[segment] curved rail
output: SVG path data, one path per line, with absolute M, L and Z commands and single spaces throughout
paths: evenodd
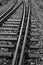
M 6 15 L 0 20 L 0 24 L 4 23 L 3 22 L 4 19 L 5 21 L 6 17 L 7 17 L 11 14 L 12 14 L 13 11 L 15 12 L 19 7 L 22 3 L 22 1 L 20 1 L 17 5 L 13 6 L 13 9 L 11 9 L 11 11 L 6 14 L 8 15 Z
M 14 53 L 14 57 L 12 63 L 12 65 L 15 65 L 16 58 L 19 46 L 21 37 L 23 27 L 25 15 L 25 4 L 23 2 L 24 10 L 23 17 L 21 27 L 19 37 L 17 42 L 16 49 Z
M 16 5 L 17 1 L 18 0 L 16 0 L 14 4 L 12 4 L 12 6 L 10 8 L 9 7 L 7 11 L 3 13 L 0 17 L 0 20 L 2 18 L 7 14 L 8 14 L 9 11 Z
M 23 56 L 25 45 L 25 43 L 27 35 L 29 23 L 30 11 L 30 5 L 29 7 L 29 11 L 28 15 L 27 24 L 25 34 L 23 44 L 21 53 L 20 60 L 18 65 L 21 65 L 22 63 Z

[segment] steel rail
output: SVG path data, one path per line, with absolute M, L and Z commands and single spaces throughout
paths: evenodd
M 0 19 L 4 17 L 13 7 L 17 4 L 17 0 L 16 0 L 14 4 L 11 4 L 13 5 L 9 8 L 8 9 L 7 11 L 3 13 L 0 17 Z
M 14 11 L 15 12 L 23 2 L 24 1 L 20 1 L 17 5 L 15 5 L 11 11 L 5 16 L 0 20 L 0 24 L 4 23 L 3 22 L 4 19 L 5 21 L 6 17 L 7 17 Z
M 15 65 L 16 58 L 19 46 L 21 37 L 23 27 L 25 15 L 25 4 L 23 3 L 24 8 L 22 9 L 24 9 L 23 14 L 22 22 L 20 32 L 19 36 L 16 47 L 14 54 L 13 61 L 12 60 L 12 65 Z
M 22 49 L 20 58 L 19 63 L 18 65 L 21 65 L 22 63 L 22 62 L 24 51 L 26 40 L 28 29 L 29 23 L 30 11 L 30 7 L 29 5 L 29 10 L 28 17 L 26 29 L 24 39 Z

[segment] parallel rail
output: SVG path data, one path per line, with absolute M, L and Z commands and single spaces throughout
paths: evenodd
M 16 58 L 19 46 L 21 37 L 23 27 L 24 23 L 25 15 L 25 5 L 23 1 L 24 6 L 24 10 L 22 22 L 20 32 L 19 37 L 17 42 L 16 49 L 14 53 L 13 58 L 12 65 L 15 65 Z
M 26 40 L 28 30 L 29 24 L 30 12 L 30 7 L 29 5 L 29 9 L 27 22 L 25 33 L 23 43 L 21 53 L 19 63 L 18 65 L 21 65 L 22 64 L 23 56 L 25 48 Z
M 28 26 L 29 26 L 29 17 L 30 17 L 30 7 L 28 6 L 29 10 L 28 10 L 28 16 L 27 18 L 26 21 L 25 21 L 25 18 L 26 18 L 25 12 L 26 13 L 26 4 L 24 3 L 24 15 L 23 15 L 23 20 L 22 20 L 21 30 L 20 31 L 20 34 L 19 37 L 14 55 L 14 58 L 12 63 L 12 65 L 15 65 L 16 62 L 18 61 L 18 60 L 16 60 L 20 48 L 19 47 L 20 47 L 20 44 L 22 44 L 22 46 L 21 46 L 21 53 L 20 54 L 19 62 L 18 65 L 21 65 L 22 64 L 23 55 L 24 55 L 24 49 L 25 49 L 25 41 L 26 41 L 27 33 L 28 32 Z M 22 36 L 24 37 L 22 38 Z M 26 25 L 25 22 L 26 22 Z M 24 35 L 23 35 L 24 32 Z M 24 29 L 25 29 L 25 30 Z M 23 30 L 24 30 L 24 31 Z M 22 41 L 21 40 L 22 40 Z

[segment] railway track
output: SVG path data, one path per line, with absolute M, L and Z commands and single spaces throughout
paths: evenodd
M 24 11 L 23 12 L 24 8 L 23 1 L 18 1 L 15 6 L 11 7 L 14 9 L 10 9 L 12 10 L 8 12 L 7 10 L 7 13 L 2 14 L 5 15 L 1 18 L 0 23 L 1 24 L 0 29 L 0 64 L 3 65 L 12 65 L 13 56 L 17 42 L 20 32 L 22 20 Z M 13 13 L 12 14 L 12 12 L 13 12 Z M 10 15 L 10 16 L 9 17 L 9 15 Z M 8 18 L 7 19 L 7 17 L 8 17 Z M 5 21 L 5 19 L 6 19 L 6 20 Z M 4 21 L 4 22 L 3 23 L 3 21 Z M 1 57 L 2 57 L 2 58 L 1 59 Z
M 32 11 L 31 5 L 32 7 L 31 2 L 32 1 L 26 0 L 28 1 L 23 1 L 19 0 L 17 1 L 7 10 L 0 16 L 0 64 L 3 65 L 35 65 L 39 64 L 40 62 L 40 56 L 41 58 L 40 53 L 40 38 L 39 35 L 40 37 L 38 26 L 38 21 L 35 16 L 34 11 Z M 39 60 L 39 63 L 38 62 Z

